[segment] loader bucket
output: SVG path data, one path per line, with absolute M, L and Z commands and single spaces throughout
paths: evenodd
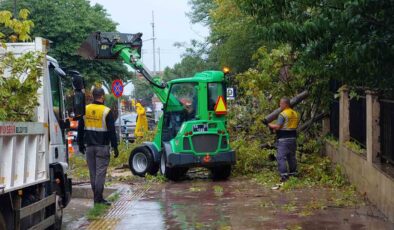
M 142 41 L 141 36 L 142 38 L 142 33 L 133 34 L 129 34 L 113 32 L 94 32 L 83 42 L 78 50 L 78 54 L 84 58 L 89 60 L 98 59 L 108 59 L 112 60 L 117 59 L 117 53 L 114 53 L 112 50 L 115 45 L 123 45 L 130 48 L 138 50 L 139 54 L 141 54 Z

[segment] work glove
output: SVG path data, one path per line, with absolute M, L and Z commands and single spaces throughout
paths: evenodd
M 79 152 L 83 154 L 85 154 L 86 148 L 84 145 L 80 145 L 79 148 Z
M 115 148 L 114 149 L 114 158 L 117 158 L 119 156 L 119 152 L 117 147 Z

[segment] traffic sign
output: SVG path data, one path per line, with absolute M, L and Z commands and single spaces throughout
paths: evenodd
M 227 88 L 227 99 L 230 100 L 234 100 L 236 95 L 236 92 L 234 88 Z
M 117 79 L 113 81 L 111 89 L 112 89 L 112 92 L 115 97 L 118 98 L 122 96 L 124 88 L 123 82 L 119 79 Z
M 227 106 L 225 101 L 223 97 L 224 96 L 219 96 L 217 100 L 216 105 L 215 104 L 214 110 L 217 115 L 223 115 L 227 114 Z

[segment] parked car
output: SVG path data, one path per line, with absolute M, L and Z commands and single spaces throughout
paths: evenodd
M 146 108 L 146 114 L 148 121 L 148 126 L 149 130 L 151 130 L 155 129 L 156 126 L 155 117 L 154 118 L 155 115 L 150 107 L 146 107 L 145 110 Z
M 136 125 L 137 114 L 134 112 L 130 113 L 124 114 L 121 116 L 121 138 L 127 140 L 132 141 L 135 139 L 134 134 L 135 129 Z M 115 126 L 118 133 L 119 127 L 119 118 L 118 118 L 115 123 Z

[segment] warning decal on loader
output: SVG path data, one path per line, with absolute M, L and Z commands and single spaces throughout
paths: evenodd
M 216 105 L 215 104 L 214 110 L 217 115 L 223 115 L 227 114 L 227 106 L 225 101 L 223 97 L 224 96 L 219 96 L 217 100 Z

